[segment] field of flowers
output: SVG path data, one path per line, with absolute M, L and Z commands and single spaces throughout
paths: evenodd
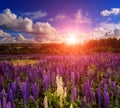
M 9 61 L 3 60 L 0 61 L 0 108 L 120 108 L 120 54 L 100 53 L 102 54 L 80 55 L 72 56 L 68 55 L 60 56 L 50 56 L 50 55 L 42 57 L 42 55 L 36 56 L 37 62 L 30 64 L 26 64 L 22 65 L 18 63 L 14 65 L 14 62 L 10 60 Z M 34 58 L 34 54 L 33 56 L 32 58 Z

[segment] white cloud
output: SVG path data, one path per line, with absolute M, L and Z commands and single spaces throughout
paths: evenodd
M 16 38 L 15 36 L 15 42 L 19 43 L 23 42 L 21 43 L 28 43 L 33 42 L 33 43 L 37 42 L 33 39 L 30 39 L 25 37 L 21 34 L 18 34 Z
M 91 24 L 92 22 L 90 18 L 89 19 L 87 14 L 85 15 L 83 15 L 81 10 L 77 10 L 77 12 L 73 15 L 75 16 L 73 20 L 72 18 L 72 22 L 79 24 L 86 23 L 87 24 Z
M 47 16 L 47 13 L 45 12 L 39 11 L 35 11 L 37 12 L 27 12 L 22 15 L 28 17 L 32 19 L 37 19 Z
M 120 23 L 116 24 L 114 23 L 110 23 L 105 22 L 101 23 L 98 27 L 94 28 L 95 29 L 91 32 L 91 36 L 92 36 L 96 38 L 104 38 L 106 36 L 113 36 L 120 37 Z
M 111 10 L 104 10 L 99 13 L 103 16 L 105 16 L 116 15 L 120 14 L 120 8 L 111 8 Z
M 11 35 L 7 33 L 2 30 L 0 30 L 0 37 L 11 37 Z
M 14 31 L 24 32 L 30 34 L 34 35 L 35 37 L 36 38 L 41 41 L 46 40 L 55 41 L 57 37 L 55 36 L 57 36 L 57 32 L 55 28 L 51 26 L 48 22 L 44 23 L 40 22 L 33 23 L 33 21 L 31 19 L 27 18 L 18 17 L 18 16 L 10 11 L 10 9 L 6 9 L 1 15 L 0 13 L 0 26 L 3 26 L 7 28 L 5 29 L 10 29 Z
M 1 25 L 5 25 L 9 23 L 12 23 L 10 22 L 14 20 L 18 17 L 9 10 L 11 9 L 6 9 L 3 11 L 4 12 L 0 14 L 0 27 Z

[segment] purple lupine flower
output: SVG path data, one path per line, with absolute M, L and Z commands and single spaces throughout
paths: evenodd
M 109 93 L 106 91 L 104 91 L 104 108 L 110 108 L 110 102 Z
M 8 94 L 11 88 L 11 84 L 9 83 L 8 82 L 7 89 L 7 94 Z
M 2 108 L 2 104 L 0 99 L 0 108 Z
M 86 99 L 85 96 L 82 100 L 82 108 L 86 108 Z
M 77 99 L 77 91 L 76 86 L 72 91 L 72 98 L 71 96 L 72 100 L 72 101 L 76 101 Z
M 81 88 L 82 90 L 82 96 L 86 95 L 85 94 L 85 88 L 84 83 Z
M 1 91 L 3 87 L 2 86 L 2 77 L 0 77 L 0 91 Z
M 6 95 L 5 89 L 2 89 L 1 93 L 2 97 L 6 97 L 7 93 Z
M 75 73 L 73 72 L 71 72 L 71 79 L 72 85 L 75 85 Z
M 104 91 L 108 92 L 108 85 L 106 84 L 104 84 Z
M 100 88 L 97 88 L 97 101 L 99 106 L 100 106 L 102 97 L 101 98 L 101 93 Z
M 10 102 L 13 102 L 13 92 L 11 88 L 8 94 L 8 98 Z
M 3 100 L 3 108 L 6 108 L 6 97 L 4 95 Z
M 10 100 L 7 104 L 6 108 L 12 108 Z
M 33 83 L 35 84 L 32 84 L 32 92 L 35 99 L 37 99 L 39 95 L 40 90 L 39 92 L 40 89 L 38 84 L 37 83 Z
M 16 82 L 16 96 L 18 99 L 20 95 L 18 94 L 21 92 L 19 92 L 21 88 L 20 85 L 20 77 L 17 77 Z
M 25 108 L 26 105 L 28 93 L 28 87 L 27 82 L 23 82 L 22 85 L 22 93 L 24 106 Z
M 112 83 L 111 79 L 108 79 L 108 85 L 109 87 L 113 84 Z
M 89 92 L 90 100 L 91 105 L 92 104 L 94 99 L 94 94 L 91 88 L 90 88 Z
M 13 99 L 15 99 L 16 95 L 16 85 L 17 87 L 16 82 L 12 82 L 11 86 L 13 94 Z
M 48 76 L 47 75 L 43 75 L 43 85 L 46 91 L 47 89 L 48 91 L 49 84 L 48 80 Z
M 112 88 L 113 86 L 115 96 L 117 96 L 117 86 L 115 82 L 112 82 Z

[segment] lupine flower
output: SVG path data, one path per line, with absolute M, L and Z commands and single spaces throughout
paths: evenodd
M 15 99 L 16 95 L 16 82 L 12 82 L 11 86 L 13 94 L 13 98 Z
M 75 85 L 75 73 L 73 72 L 72 71 L 71 76 L 72 85 Z
M 82 100 L 82 108 L 86 108 L 86 98 L 85 96 Z
M 47 89 L 48 91 L 49 84 L 48 80 L 48 76 L 47 75 L 43 75 L 43 85 L 46 91 Z
M 0 75 L 0 92 L 2 89 L 2 77 Z
M 13 102 L 13 92 L 11 88 L 8 94 L 8 97 L 10 102 Z
M 72 101 L 76 101 L 77 99 L 77 91 L 76 86 L 72 91 Z
M 22 93 L 24 105 L 25 108 L 27 100 L 28 92 L 28 87 L 27 82 L 23 82 L 22 85 Z
M 97 88 L 97 100 L 99 107 L 101 103 L 101 93 L 100 88 Z
M 39 95 L 39 91 L 40 93 L 39 89 L 40 91 L 39 86 L 37 83 L 33 83 L 35 84 L 32 84 L 32 92 L 35 99 L 37 99 Z
M 48 108 L 48 104 L 47 97 L 46 95 L 44 98 L 44 108 Z
M 117 94 L 117 86 L 115 82 L 112 82 L 112 88 L 113 86 L 115 97 Z
M 62 77 L 57 75 L 56 77 L 57 91 L 56 91 L 58 96 L 60 97 L 60 107 L 62 108 L 62 104 L 63 98 L 65 98 L 67 96 L 66 92 L 66 88 L 64 91 L 63 84 Z
M 7 104 L 6 108 L 12 108 L 10 100 Z
M 0 99 L 0 108 L 2 108 L 2 104 Z
M 70 108 L 73 108 L 73 104 L 71 102 Z
M 104 108 L 110 108 L 110 102 L 109 93 L 106 91 L 104 91 Z
M 104 84 L 104 91 L 108 92 L 108 85 L 106 84 Z
M 6 103 L 7 105 L 6 101 L 6 97 L 3 97 L 3 108 L 6 108 Z
M 92 104 L 94 99 L 94 94 L 92 90 L 92 89 L 89 90 L 90 100 L 91 105 Z

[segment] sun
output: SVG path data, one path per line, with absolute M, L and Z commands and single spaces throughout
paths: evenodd
M 76 44 L 78 40 L 77 39 L 75 35 L 74 34 L 70 34 L 67 39 L 67 43 L 70 44 Z

